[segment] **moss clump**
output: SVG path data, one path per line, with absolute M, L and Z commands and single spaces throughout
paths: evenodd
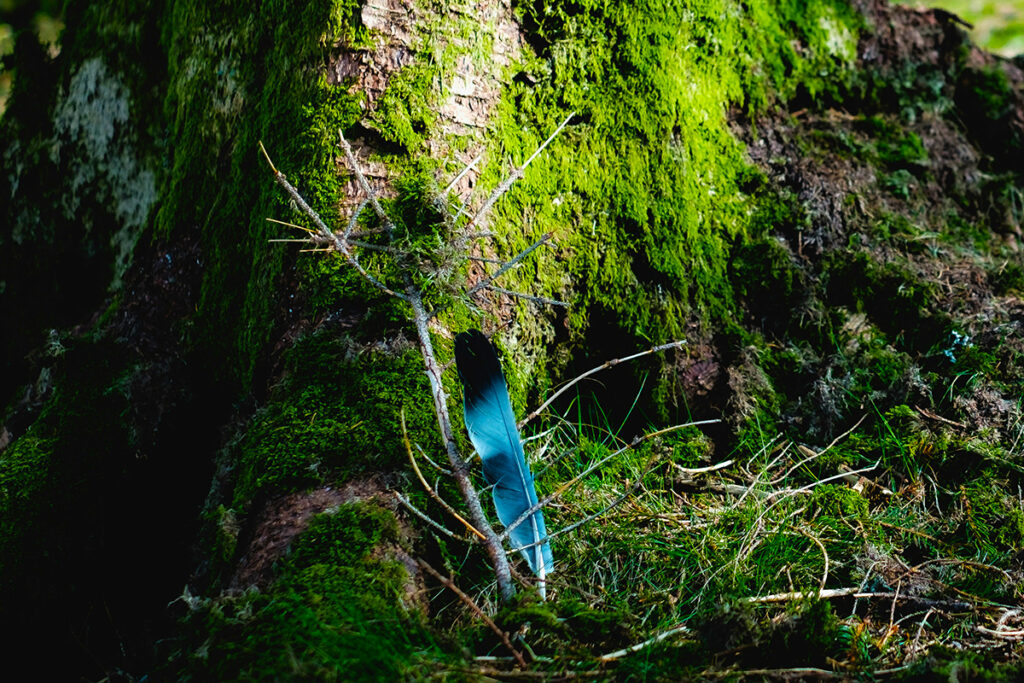
M 398 526 L 393 514 L 370 503 L 354 503 L 315 517 L 306 531 L 293 542 L 290 555 L 277 564 L 278 580 L 264 592 L 207 600 L 187 616 L 183 625 L 185 634 L 169 666 L 178 680 L 261 680 L 285 677 L 304 680 L 397 680 L 408 676 L 410 666 L 435 647 L 420 616 L 402 605 L 409 576 L 401 563 L 388 557 L 387 544 L 398 542 Z
M 1011 496 L 1000 483 L 991 481 L 995 478 L 990 476 L 971 481 L 960 487 L 959 495 L 963 513 L 961 531 L 966 539 L 976 547 L 979 556 L 988 556 L 1010 552 L 1014 552 L 1024 544 L 1024 512 L 1015 496 Z
M 848 486 L 831 484 L 824 484 L 814 488 L 811 498 L 811 505 L 813 509 L 823 515 L 839 519 L 851 518 L 858 521 L 864 521 L 867 517 L 869 508 L 868 501 L 859 493 Z
M 735 292 L 744 305 L 750 318 L 762 325 L 782 326 L 784 330 L 789 323 L 798 317 L 808 298 L 807 286 L 802 271 L 795 266 L 793 254 L 780 242 L 770 237 L 761 240 L 748 242 L 734 250 L 730 266 L 730 279 Z
M 919 136 L 905 127 L 881 116 L 876 115 L 864 118 L 863 127 L 873 141 L 873 152 L 870 156 L 888 167 L 897 168 L 915 167 L 927 163 L 928 155 Z
M 382 542 L 397 543 L 399 539 L 398 525 L 394 515 L 380 508 L 370 505 L 346 505 L 334 512 L 318 515 L 311 520 L 307 529 L 292 544 L 287 561 L 288 566 L 294 569 L 307 568 L 315 564 L 326 564 L 344 567 L 354 566 L 369 559 L 369 551 Z
M 1006 263 L 1001 265 L 989 274 L 989 279 L 996 293 L 1000 295 L 1005 295 L 1013 293 L 1019 294 L 1024 293 L 1024 266 L 1016 263 Z
M 404 410 L 411 440 L 427 448 L 436 441 L 436 420 L 432 411 L 429 388 L 419 351 L 410 346 L 401 347 L 393 353 L 369 351 L 360 353 L 326 332 L 303 339 L 287 352 L 285 378 L 272 392 L 266 407 L 259 412 L 236 448 L 238 477 L 233 506 L 243 509 L 257 492 L 266 494 L 316 482 L 327 476 L 343 479 L 365 472 L 391 470 L 406 460 L 400 417 Z
M 825 266 L 826 294 L 830 303 L 865 312 L 880 329 L 903 348 L 912 351 L 927 351 L 944 332 L 947 324 L 943 317 L 928 312 L 935 293 L 935 285 L 917 276 L 896 262 L 882 263 L 865 250 L 852 253 L 838 252 L 830 255 Z
M 169 179 L 155 224 L 155 234 L 170 238 L 182 230 L 199 230 L 205 268 L 197 310 L 189 340 L 205 370 L 232 393 L 248 385 L 267 346 L 278 306 L 276 300 L 295 253 L 266 239 L 281 236 L 281 227 L 266 222 L 268 216 L 302 223 L 272 180 L 257 148 L 262 140 L 275 163 L 330 224 L 342 192 L 344 178 L 339 177 L 335 161 L 338 129 L 347 129 L 360 117 L 359 96 L 329 83 L 319 68 L 336 42 L 348 46 L 363 39 L 355 1 L 317 0 L 297 12 L 291 4 L 278 0 L 253 7 L 238 5 L 213 7 L 201 2 L 176 2 L 163 26 L 169 65 L 164 114 L 168 123 Z
M 7 595 L 19 573 L 18 569 L 26 559 L 24 541 L 25 536 L 47 533 L 37 525 L 46 507 L 45 499 L 49 491 L 51 459 L 56 440 L 52 437 L 43 436 L 41 426 L 35 426 L 8 447 L 0 455 L 0 595 Z

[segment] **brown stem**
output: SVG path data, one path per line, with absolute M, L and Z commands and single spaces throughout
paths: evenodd
M 485 614 L 481 609 L 467 594 L 457 587 L 451 579 L 443 575 L 422 559 L 417 558 L 415 562 L 423 569 L 440 581 L 451 590 L 479 617 L 496 633 L 503 643 L 512 654 L 518 664 L 525 669 L 527 665 L 523 656 L 512 644 L 507 633 L 501 630 L 492 619 Z

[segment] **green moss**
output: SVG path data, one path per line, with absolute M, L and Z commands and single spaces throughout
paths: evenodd
M 960 488 L 960 501 L 962 505 L 963 517 L 960 531 L 969 542 L 976 547 L 979 556 L 989 556 L 1016 551 L 1024 540 L 1024 510 L 1017 499 L 1004 490 L 1004 486 L 987 478 L 972 481 Z
M 301 339 L 285 356 L 286 377 L 273 391 L 266 407 L 259 412 L 236 449 L 238 477 L 233 506 L 244 508 L 254 495 L 307 485 L 329 477 L 343 479 L 360 473 L 387 471 L 403 465 L 406 459 L 399 416 L 404 410 L 411 440 L 428 449 L 437 443 L 436 424 L 421 355 L 412 346 L 398 350 L 396 354 L 369 351 L 360 353 L 327 333 Z
M 824 515 L 838 519 L 851 518 L 858 521 L 866 520 L 868 513 L 868 501 L 856 491 L 847 485 L 824 484 L 814 488 L 811 498 L 811 504 L 814 509 Z
M 775 238 L 769 237 L 761 240 L 748 242 L 733 251 L 733 259 L 730 265 L 730 276 L 734 291 L 743 303 L 750 318 L 762 324 L 768 321 L 775 325 L 783 326 L 798 317 L 808 297 L 807 285 L 802 272 L 794 263 L 794 257 L 786 247 Z
M 1019 294 L 1024 293 L 1024 267 L 1016 263 L 1006 263 L 1001 265 L 989 274 L 989 279 L 996 293 L 1000 295 L 1005 295 L 1011 293 L 1015 293 Z
M 966 69 L 961 75 L 961 85 L 969 91 L 969 96 L 976 113 L 987 119 L 994 120 L 1000 119 L 1009 113 L 1013 104 L 1013 89 L 1004 71 L 998 66 L 983 68 Z
M 873 140 L 873 156 L 881 163 L 891 167 L 901 167 L 919 165 L 926 163 L 928 159 L 928 155 L 919 136 L 908 130 L 904 126 L 878 115 L 864 118 L 863 127 Z
M 50 469 L 55 438 L 41 436 L 42 428 L 35 426 L 8 447 L 0 454 L 0 594 L 6 594 L 24 559 L 23 537 L 27 535 L 42 533 L 37 526 L 38 519 L 45 508 L 45 502 L 51 478 Z
M 492 159 L 481 177 L 483 187 L 494 187 L 507 172 L 508 163 L 521 164 L 570 110 L 578 113 L 568 129 L 541 155 L 495 210 L 496 251 L 511 255 L 547 232 L 554 233 L 559 249 L 529 262 L 507 277 L 510 288 L 573 301 L 567 320 L 572 340 L 581 338 L 596 320 L 608 321 L 609 329 L 596 335 L 615 347 L 587 349 L 590 358 L 609 357 L 650 341 L 665 341 L 685 335 L 687 320 L 731 314 L 735 302 L 728 275 L 730 246 L 751 228 L 753 203 L 744 189 L 751 181 L 744 149 L 728 129 L 725 116 L 729 106 L 755 111 L 767 106 L 776 92 L 820 94 L 832 85 L 829 77 L 847 64 L 859 24 L 847 6 L 828 2 L 807 5 L 787 2 L 738 6 L 731 2 L 553 3 L 538 1 L 517 4 L 539 59 L 522 59 L 521 76 L 508 84 L 493 116 Z M 553 335 L 548 322 L 520 302 L 518 338 L 530 347 Z M 532 375 L 545 383 L 546 368 L 540 365 Z
M 397 72 L 378 102 L 376 111 L 371 118 L 373 125 L 386 141 L 398 144 L 410 151 L 418 150 L 437 118 L 437 109 L 435 80 L 438 75 L 436 64 L 418 62 Z
M 381 542 L 396 543 L 399 539 L 397 522 L 393 514 L 375 506 L 354 504 L 343 506 L 334 512 L 318 515 L 311 520 L 309 526 L 292 545 L 288 559 L 289 567 L 303 568 L 318 564 L 353 566 L 368 559 L 369 552 Z
M 297 12 L 287 2 L 263 2 L 256 11 L 249 6 L 211 7 L 201 2 L 176 2 L 163 27 L 170 65 L 164 115 L 168 121 L 171 170 L 156 222 L 156 234 L 167 237 L 181 230 L 200 229 L 205 269 L 195 322 L 189 339 L 211 376 L 233 388 L 248 386 L 257 360 L 266 349 L 285 272 L 296 254 L 289 248 L 267 243 L 268 238 L 281 236 L 283 228 L 266 222 L 267 216 L 305 224 L 274 183 L 257 147 L 262 140 L 275 164 L 330 224 L 344 187 L 335 162 L 338 129 L 349 128 L 361 115 L 358 95 L 328 83 L 319 68 L 334 43 L 353 44 L 366 39 L 357 19 L 358 2 L 319 0 Z
M 934 284 L 922 279 L 895 262 L 881 263 L 864 250 L 852 253 L 834 253 L 826 265 L 826 293 L 831 304 L 843 305 L 868 314 L 873 322 L 891 338 L 897 340 L 903 348 L 922 351 L 930 348 L 945 330 L 947 324 L 943 316 L 931 313 L 928 308 L 934 296 Z
M 315 517 L 306 531 L 293 542 L 290 555 L 278 565 L 279 578 L 263 592 L 251 592 L 239 597 L 226 596 L 202 602 L 184 621 L 185 634 L 171 667 L 178 680 L 257 680 L 286 678 L 306 680 L 396 680 L 406 677 L 416 660 L 436 648 L 427 632 L 421 615 L 403 606 L 408 574 L 402 564 L 388 556 L 387 544 L 397 542 L 397 522 L 391 513 L 370 503 L 354 503 Z

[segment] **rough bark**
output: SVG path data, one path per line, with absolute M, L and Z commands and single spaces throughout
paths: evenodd
M 477 3 L 472 7 L 321 0 L 296 13 L 294 3 L 69 2 L 58 56 L 43 54 L 29 32 L 17 36 L 13 97 L 0 123 L 0 320 L 0 623 L 19 625 L 0 648 L 25 665 L 59 661 L 60 677 L 285 678 L 417 677 L 481 666 L 495 628 L 511 630 L 549 660 L 529 661 L 539 675 L 568 669 L 627 676 L 719 675 L 730 666 L 768 672 L 809 665 L 797 644 L 831 633 L 812 665 L 880 669 L 921 656 L 925 621 L 901 659 L 858 660 L 831 611 L 798 608 L 776 619 L 713 607 L 728 601 L 813 591 L 823 573 L 852 584 L 876 575 L 886 588 L 828 584 L 835 595 L 909 595 L 901 604 L 953 605 L 944 585 L 979 591 L 994 605 L 1019 601 L 1024 512 L 1019 505 L 1024 264 L 1019 247 L 1024 209 L 1024 77 L 1019 64 L 973 48 L 954 16 L 873 2 Z M 514 401 L 523 414 L 579 370 L 685 336 L 685 347 L 615 370 L 577 398 L 626 439 L 687 419 L 722 418 L 721 426 L 651 447 L 638 462 L 688 466 L 735 458 L 744 468 L 725 483 L 673 479 L 672 470 L 623 461 L 551 512 L 562 528 L 633 489 L 638 505 L 570 534 L 557 553 L 552 605 L 518 603 L 482 628 L 472 614 L 496 608 L 491 567 L 479 545 L 444 540 L 392 502 L 400 490 L 443 523 L 445 515 L 409 476 L 399 416 L 405 412 L 411 441 L 438 461 L 464 437 L 438 433 L 430 386 L 458 395 L 452 371 L 424 364 L 413 339 L 428 334 L 445 363 L 453 334 L 471 324 L 499 332 Z M 342 128 L 415 255 L 436 265 L 451 256 L 450 210 L 465 198 L 471 214 L 571 110 L 579 115 L 477 229 L 494 237 L 458 243 L 479 260 L 423 284 L 444 313 L 433 320 L 376 291 L 339 259 L 276 242 L 301 215 L 279 191 L 258 150 L 260 141 L 316 211 L 339 229 L 365 198 L 335 141 Z M 805 544 L 759 559 L 745 523 L 771 524 L 773 506 L 845 466 L 858 473 L 877 460 L 877 474 L 824 488 L 774 536 Z M 534 301 L 485 288 L 467 304 L 451 284 L 487 282 L 489 259 L 509 258 L 549 232 L 555 245 L 504 274 L 506 288 L 533 294 Z M 1020 663 L 1012 613 L 990 619 L 972 598 L 979 632 L 1007 643 L 990 649 L 991 666 Z M 420 573 L 417 557 L 447 571 L 465 594 L 456 601 Z M 795 478 L 765 493 L 758 463 L 787 456 L 782 471 Z M 896 597 L 854 628 L 898 627 Z M 673 641 L 690 619 L 702 637 L 681 665 Z M 484 159 L 443 198 L 437 191 L 481 153 Z M 679 530 L 679 520 L 712 508 L 726 515 Z M 934 670 L 953 665 L 935 626 Z M 933 520 L 900 537 L 911 508 Z M 438 474 L 439 491 L 454 503 L 457 484 Z M 648 668 L 628 669 L 636 652 L 649 653 Z M 768 500 L 740 523 L 727 515 Z M 566 452 L 592 454 L 602 447 L 596 439 Z M 546 464 L 568 481 L 570 459 Z M 366 267 L 402 282 L 371 256 Z M 570 302 L 569 312 L 542 305 L 547 298 Z M 492 531 L 486 552 L 503 552 Z

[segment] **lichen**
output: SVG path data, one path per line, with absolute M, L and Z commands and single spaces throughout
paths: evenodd
M 63 210 L 69 220 L 79 215 L 84 196 L 109 202 L 119 227 L 112 233 L 110 240 L 114 255 L 113 277 L 110 286 L 116 290 L 130 261 L 131 254 L 157 198 L 156 175 L 136 154 L 131 94 L 122 81 L 108 69 L 102 58 L 94 57 L 81 63 L 71 77 L 66 94 L 57 103 L 54 113 L 54 128 L 56 139 L 50 150 L 54 163 L 60 163 L 61 157 L 68 157 L 66 164 L 69 170 L 68 189 L 63 198 Z M 16 232 L 13 239 L 20 242 L 28 237 Z

